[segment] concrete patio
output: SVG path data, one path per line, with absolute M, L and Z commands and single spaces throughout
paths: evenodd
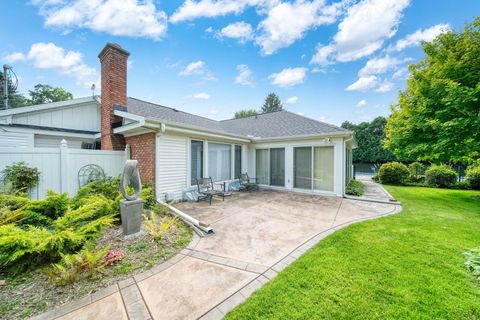
M 401 205 L 279 191 L 263 190 L 257 192 L 235 193 L 223 201 L 219 198 L 215 198 L 211 206 L 207 202 L 195 203 L 179 203 L 176 207 L 212 225 L 215 235 L 204 238 L 196 237 L 188 247 L 167 262 L 147 272 L 121 282 L 115 286 L 104 289 L 77 302 L 43 315 L 43 319 L 145 319 L 218 319 L 244 300 L 253 292 L 326 236 L 349 224 L 398 212 Z

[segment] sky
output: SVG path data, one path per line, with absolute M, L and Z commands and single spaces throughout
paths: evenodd
M 19 79 L 19 91 L 26 94 L 37 82 L 62 87 L 77 97 L 90 96 L 92 83 L 96 84 L 96 94 L 100 93 L 100 68 L 98 54 L 107 42 L 117 43 L 130 52 L 128 71 L 128 95 L 218 120 L 232 118 L 235 111 L 243 109 L 259 109 L 269 92 L 278 94 L 287 110 L 318 120 L 339 125 L 346 120 L 356 123 L 372 120 L 376 116 L 388 116 L 400 90 L 405 88 L 409 65 L 422 59 L 421 41 L 430 41 L 443 32 L 461 29 L 480 15 L 480 0 L 343 0 L 338 1 L 318 0 L 167 0 L 44 0 L 16 1 L 0 1 L 1 22 L 0 35 L 0 64 L 9 63 Z

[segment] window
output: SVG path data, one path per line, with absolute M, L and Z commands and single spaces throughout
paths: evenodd
M 213 143 L 208 143 L 208 172 L 213 181 L 223 181 L 231 179 L 231 145 L 227 144 Z
M 312 189 L 312 147 L 295 147 L 294 150 L 294 188 L 308 189 Z
M 204 178 L 203 177 L 203 143 L 202 141 L 198 141 L 192 140 L 191 143 L 191 185 L 195 185 L 196 183 L 196 179 Z
M 258 183 L 261 184 L 268 185 L 269 183 L 269 158 L 268 160 L 269 153 L 268 155 L 269 150 L 267 149 L 257 149 L 256 152 L 256 178 Z
M 334 147 L 314 147 L 314 189 L 317 190 L 330 191 L 334 191 Z
M 239 179 L 241 175 L 242 165 L 242 146 L 240 145 L 235 145 L 235 156 L 234 177 L 235 179 Z
M 285 148 L 271 148 L 270 151 L 270 185 L 275 186 L 285 186 Z

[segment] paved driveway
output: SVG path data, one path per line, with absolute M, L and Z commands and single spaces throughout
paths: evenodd
M 206 202 L 196 203 L 180 203 L 177 207 L 203 221 L 209 222 L 215 231 L 215 235 L 204 238 L 196 238 L 189 247 L 168 262 L 136 277 L 129 282 L 119 283 L 117 289 L 92 303 L 93 299 L 81 309 L 63 315 L 61 319 L 93 319 L 90 315 L 95 315 L 94 319 L 124 318 L 128 313 L 129 319 L 175 319 L 220 318 L 280 271 L 327 235 L 352 222 L 377 217 L 399 211 L 399 205 L 285 192 L 263 190 L 258 192 L 246 193 L 236 193 L 223 201 L 215 198 L 211 206 Z M 102 310 L 110 310 L 104 318 Z

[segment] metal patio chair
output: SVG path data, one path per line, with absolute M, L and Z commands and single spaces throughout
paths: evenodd
M 201 200 L 208 200 L 210 205 L 211 205 L 212 200 L 213 196 L 218 196 L 222 197 L 222 201 L 224 201 L 225 197 L 229 195 L 225 190 L 225 183 L 220 184 L 223 185 L 223 190 L 216 189 L 213 182 L 211 177 L 208 178 L 204 178 L 196 179 L 195 178 L 197 186 L 199 195 L 197 201 L 198 202 Z
M 257 180 L 256 178 L 252 178 L 248 176 L 248 173 L 242 173 L 239 179 L 240 186 L 240 190 L 244 190 L 249 191 L 253 189 L 254 189 L 258 191 L 259 189 L 259 184 L 255 181 Z

